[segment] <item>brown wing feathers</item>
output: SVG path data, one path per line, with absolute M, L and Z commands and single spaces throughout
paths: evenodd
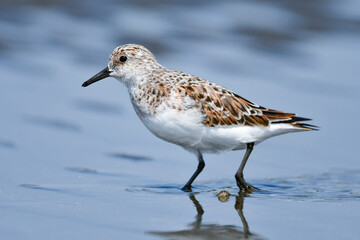
M 263 116 L 264 116 L 268 119 L 271 124 L 286 123 L 294 125 L 294 127 L 301 128 L 305 130 L 318 130 L 318 127 L 314 125 L 302 123 L 300 122 L 304 121 L 308 121 L 312 119 L 295 116 L 297 115 L 293 113 L 287 113 L 276 110 L 270 109 L 265 108 L 257 105 L 237 95 L 236 96 L 236 97 L 244 100 L 245 101 L 254 108 L 256 108 L 261 111 L 262 111 Z
M 203 123 L 207 126 L 213 127 L 218 125 L 227 126 L 239 125 L 250 126 L 261 126 L 265 127 L 270 124 L 285 123 L 291 124 L 296 127 L 308 130 L 313 130 L 315 126 L 299 122 L 310 120 L 310 119 L 299 117 L 292 113 L 286 113 L 279 111 L 265 108 L 243 98 L 238 95 L 218 86 L 208 86 L 192 84 L 190 85 L 181 87 L 185 90 L 185 95 L 189 96 L 198 102 L 200 102 L 201 108 L 205 116 Z

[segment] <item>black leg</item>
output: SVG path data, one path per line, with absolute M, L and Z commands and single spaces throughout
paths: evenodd
M 198 156 L 198 162 L 199 160 L 198 166 L 196 170 L 192 176 L 184 186 L 182 189 L 183 191 L 190 192 L 191 190 L 191 185 L 196 178 L 201 172 L 205 166 L 205 162 L 204 161 L 201 153 L 199 151 Z
M 251 191 L 255 189 L 254 187 L 247 183 L 244 179 L 243 171 L 247 161 L 253 149 L 254 145 L 254 143 L 248 143 L 247 146 L 247 150 L 244 156 L 240 166 L 238 170 L 235 175 L 236 181 L 239 188 L 244 191 Z

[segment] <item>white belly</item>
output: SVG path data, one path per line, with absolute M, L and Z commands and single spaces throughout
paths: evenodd
M 156 136 L 166 141 L 179 145 L 188 150 L 194 152 L 198 151 L 203 152 L 211 152 L 246 149 L 248 143 L 254 142 L 256 144 L 270 137 L 293 131 L 296 130 L 287 124 L 280 124 L 264 128 L 264 127 L 235 126 L 225 127 L 207 127 L 201 123 L 201 114 L 194 112 L 181 113 L 176 110 L 171 110 L 156 115 L 156 117 L 144 118 L 142 120 L 146 127 Z
M 150 115 L 142 113 L 136 105 L 133 105 L 138 115 L 147 128 L 156 136 L 166 141 L 179 145 L 188 150 L 194 152 L 200 151 L 203 152 L 213 152 L 229 150 L 236 150 L 245 149 L 248 143 L 254 142 L 256 144 L 268 138 L 282 134 L 299 130 L 288 124 L 276 124 L 265 127 L 235 126 L 224 126 L 208 127 L 203 124 L 203 115 L 199 109 L 195 108 L 188 109 L 184 111 L 179 111 L 175 109 L 166 108 L 163 110 Z

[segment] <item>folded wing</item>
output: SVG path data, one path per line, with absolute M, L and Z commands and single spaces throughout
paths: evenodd
M 286 113 L 260 106 L 220 86 L 210 83 L 206 85 L 202 84 L 197 84 L 193 81 L 190 85 L 181 86 L 185 95 L 194 99 L 200 106 L 204 115 L 203 124 L 210 127 L 221 126 L 233 126 L 237 125 L 266 127 L 272 124 L 279 124 L 281 123 L 290 124 L 297 128 L 305 130 L 317 130 L 315 126 L 308 124 L 300 123 L 304 121 L 312 120 L 307 118 L 298 117 L 293 113 Z

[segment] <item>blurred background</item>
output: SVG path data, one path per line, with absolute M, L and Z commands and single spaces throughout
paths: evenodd
M 360 1 L 314 0 L 310 1 L 288 0 L 199 1 L 181 0 L 89 1 L 1 0 L 0 5 L 0 181 L 0 234 L 7 239 L 62 239 L 67 236 L 76 239 L 122 238 L 139 239 L 217 239 L 221 236 L 227 239 L 251 238 L 258 239 L 291 239 L 338 239 L 356 239 L 360 233 L 358 221 L 360 214 L 358 206 L 360 197 L 359 128 L 358 122 L 360 59 Z M 109 55 L 114 47 L 128 43 L 142 44 L 154 53 L 160 63 L 168 68 L 186 72 L 217 83 L 258 104 L 314 119 L 311 123 L 321 127 L 320 131 L 284 135 L 262 143 L 255 148 L 245 170 L 247 180 L 262 190 L 246 196 L 238 196 L 234 176 L 244 153 L 240 151 L 204 156 L 207 166 L 195 182 L 194 194 L 183 193 L 179 190 L 196 168 L 196 158 L 179 147 L 159 140 L 144 127 L 133 110 L 125 87 L 115 80 L 110 78 L 83 89 L 81 84 L 106 66 Z M 232 194 L 227 202 L 219 202 L 215 194 L 224 189 Z M 246 230 L 247 223 L 252 231 Z

